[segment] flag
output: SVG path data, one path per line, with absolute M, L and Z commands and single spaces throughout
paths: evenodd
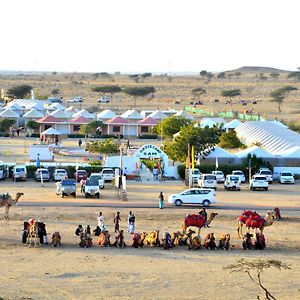
M 192 158 L 191 156 L 192 167 L 192 172 L 194 172 L 195 161 L 194 146 L 192 146 L 191 153 Z
M 215 167 L 217 171 L 219 166 L 218 163 L 218 157 L 216 157 Z
M 190 145 L 188 142 L 188 150 L 186 162 L 186 169 L 189 169 L 190 167 Z

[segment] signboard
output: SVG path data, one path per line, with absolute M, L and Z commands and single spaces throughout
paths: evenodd
M 139 156 L 142 158 L 157 158 L 161 157 L 166 154 L 160 149 L 160 148 L 155 145 L 150 144 L 144 145 L 137 151 L 137 156 Z

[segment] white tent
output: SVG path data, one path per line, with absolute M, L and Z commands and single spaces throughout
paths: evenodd
M 34 109 L 32 109 L 24 114 L 23 117 L 29 119 L 38 119 L 44 117 L 44 114 L 41 112 L 33 108 Z
M 287 151 L 284 153 L 282 153 L 282 156 L 285 158 L 300 158 L 300 146 L 296 146 L 292 148 L 291 148 Z
M 65 112 L 59 109 L 58 109 L 54 111 L 49 114 L 49 116 L 53 116 L 53 117 L 61 119 L 67 118 L 70 116 L 67 116 Z
M 182 117 L 192 120 L 196 119 L 195 118 L 195 117 L 191 115 L 184 110 L 182 110 L 178 111 L 178 112 L 173 115 L 175 116 Z
M 227 130 L 230 129 L 234 129 L 238 127 L 238 126 L 242 124 L 242 122 L 240 120 L 236 119 L 235 119 L 231 121 L 225 124 L 224 123 L 223 129 Z
M 164 119 L 168 118 L 167 115 L 166 115 L 160 111 L 158 110 L 157 110 L 153 112 L 149 115 L 147 116 L 153 119 L 163 120 Z
M 81 110 L 74 114 L 73 117 L 74 118 L 82 116 L 83 117 L 89 119 L 94 119 L 96 118 L 95 114 L 90 113 L 84 109 L 81 109 Z
M 66 107 L 59 103 L 52 103 L 48 108 L 48 110 L 54 111 L 58 109 L 61 110 L 65 110 L 66 108 Z
M 75 114 L 79 111 L 78 109 L 73 107 L 74 106 L 71 106 L 67 108 L 64 110 L 65 115 L 69 118 L 73 118 L 74 114 Z
M 256 155 L 256 157 L 267 158 L 273 158 L 274 156 L 274 155 L 266 151 L 260 147 L 256 146 L 251 146 L 253 147 L 248 148 L 237 153 L 236 154 L 237 157 L 241 158 L 245 158 L 249 155 L 247 154 Z
M 62 135 L 62 133 L 51 127 L 46 130 L 40 133 L 42 135 Z
M 223 119 L 225 118 L 203 118 L 200 122 L 200 127 L 203 128 L 207 127 L 207 125 L 210 129 L 211 128 L 215 126 L 217 126 L 221 124 L 225 124 L 227 122 Z
M 17 119 L 19 118 L 19 114 L 14 111 L 10 108 L 8 108 L 6 109 L 1 112 L 0 113 L 0 118 L 8 118 Z
M 236 156 L 235 155 L 228 152 L 222 148 L 217 146 L 216 146 L 213 151 L 209 154 L 208 154 L 206 158 L 236 158 Z
M 143 119 L 142 115 L 138 112 L 134 110 L 128 110 L 119 116 L 123 117 L 122 118 L 126 119 L 139 120 Z
M 97 119 L 111 119 L 115 117 L 116 115 L 116 113 L 108 109 L 104 110 L 101 112 L 97 114 Z
M 43 102 L 32 102 L 25 106 L 25 109 L 28 110 L 34 109 L 39 111 L 44 112 L 46 110 Z

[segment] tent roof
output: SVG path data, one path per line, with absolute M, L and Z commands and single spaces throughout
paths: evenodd
M 33 107 L 30 111 L 26 112 L 23 116 L 25 118 L 41 118 L 45 115 L 44 114 L 34 108 Z
M 19 118 L 19 115 L 10 108 L 8 108 L 6 109 L 1 112 L 0 113 L 0 117 L 5 118 Z
M 51 127 L 46 130 L 40 133 L 42 135 L 62 135 L 62 133 Z
M 80 117 L 76 117 L 69 120 L 70 123 L 82 124 L 86 124 L 90 123 L 91 120 L 82 116 L 78 116 Z
M 61 120 L 53 116 L 47 115 L 49 116 L 46 116 L 38 120 L 37 121 L 37 122 L 42 123 L 57 123 L 62 122 Z
M 243 123 L 240 121 L 241 120 L 235 119 L 227 123 L 223 126 L 223 129 L 234 129 L 240 125 L 241 124 Z
M 213 127 L 214 125 L 223 124 L 221 123 L 225 124 L 227 122 L 223 119 L 225 118 L 203 118 L 200 122 L 200 127 L 204 128 L 204 127 L 208 126 L 209 127 Z
M 24 108 L 22 106 L 15 102 L 11 102 L 9 103 L 8 103 L 6 107 L 11 109 L 14 110 L 24 110 Z
M 97 114 L 97 118 L 100 119 L 110 119 L 116 116 L 116 113 L 108 109 L 104 110 L 101 112 Z
M 56 110 L 50 113 L 49 116 L 53 116 L 57 118 L 67 118 L 70 116 L 67 116 L 65 112 L 59 109 L 56 109 Z
M 156 125 L 160 122 L 156 119 L 154 119 L 150 117 L 148 117 L 142 120 L 140 120 L 136 123 L 140 124 L 145 125 Z
M 138 112 L 134 110 L 127 110 L 127 111 L 120 115 L 120 117 L 127 119 L 133 119 L 138 120 L 143 119 L 142 115 Z
M 175 114 L 173 115 L 175 116 L 179 116 L 189 119 L 194 120 L 195 118 L 195 117 L 191 115 L 187 112 L 185 110 L 181 110 L 179 111 Z
M 168 118 L 167 115 L 166 115 L 159 110 L 155 110 L 157 111 L 153 111 L 150 115 L 147 116 L 152 118 L 154 119 L 158 119 L 160 120 Z
M 54 110 L 58 109 L 61 110 L 65 110 L 66 108 L 66 107 L 59 103 L 53 103 L 47 108 L 50 110 Z
M 289 149 L 289 150 L 282 154 L 283 157 L 288 158 L 300 158 L 300 146 L 296 146 Z
M 208 154 L 207 158 L 236 158 L 236 156 L 235 155 L 228 152 L 222 148 L 217 146 L 216 146 L 213 151 L 209 154 Z
M 82 116 L 89 119 L 95 119 L 95 115 L 90 113 L 84 109 L 81 109 L 81 110 L 74 114 L 73 117 L 74 118 L 81 116 Z
M 236 154 L 237 157 L 241 158 L 245 158 L 249 154 L 253 155 L 254 154 L 258 157 L 265 158 L 269 158 L 274 157 L 274 155 L 266 151 L 260 147 L 256 146 L 251 146 L 253 147 L 250 147 L 237 153 Z
M 106 122 L 106 123 L 111 124 L 116 124 L 120 125 L 127 124 L 128 122 L 128 120 L 123 118 L 119 116 L 115 116 L 115 117 L 107 121 Z
M 76 108 L 72 106 L 69 107 L 64 110 L 67 111 L 77 112 L 80 111 Z

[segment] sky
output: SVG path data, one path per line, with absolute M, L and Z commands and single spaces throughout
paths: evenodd
M 299 57 L 300 52 L 299 21 L 300 2 L 296 0 L 189 0 L 182 1 L 174 0 L 80 0 L 2 0 L 1 5 L 0 32 L 1 33 L 0 70 L 76 72 L 160 72 L 164 73 L 175 72 L 197 72 L 204 70 L 215 72 L 230 70 L 244 66 L 265 66 L 288 70 L 296 70 L 300 65 Z

